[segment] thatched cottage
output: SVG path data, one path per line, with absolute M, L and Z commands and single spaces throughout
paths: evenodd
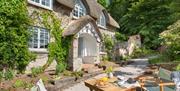
M 100 61 L 100 56 L 102 52 L 101 47 L 103 46 L 102 41 L 102 35 L 105 34 L 110 35 L 108 36 L 114 37 L 116 28 L 120 28 L 118 24 L 110 15 L 105 9 L 105 8 L 98 4 L 96 0 L 28 0 L 28 9 L 30 16 L 32 12 L 32 11 L 36 10 L 37 11 L 51 11 L 55 12 L 62 21 L 62 25 L 64 28 L 63 36 L 77 35 L 75 36 L 77 37 L 73 39 L 72 48 L 70 54 L 69 64 L 74 71 L 76 70 L 80 70 L 82 66 L 82 64 L 90 64 L 99 63 Z M 29 42 L 29 50 L 37 53 L 37 58 L 35 61 L 31 62 L 27 68 L 28 69 L 35 67 L 44 65 L 47 61 L 48 57 L 48 52 L 47 48 L 48 44 L 51 40 L 50 34 L 49 33 L 46 28 L 44 28 L 41 24 L 37 23 L 31 30 L 36 32 L 34 34 Z

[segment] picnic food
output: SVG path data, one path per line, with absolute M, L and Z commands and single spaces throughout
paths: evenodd
M 102 87 L 102 86 L 106 86 L 108 81 L 108 78 L 107 77 L 103 77 L 103 78 L 97 80 L 95 85 Z

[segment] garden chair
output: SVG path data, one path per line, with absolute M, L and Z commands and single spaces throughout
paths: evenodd
M 159 68 L 159 72 L 158 73 L 155 77 L 149 78 L 143 77 L 145 78 L 140 78 L 140 80 L 141 88 L 145 89 L 147 91 L 175 91 L 175 84 L 171 79 L 171 71 L 161 68 Z

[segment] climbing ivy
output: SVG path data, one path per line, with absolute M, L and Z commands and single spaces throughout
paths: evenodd
M 65 37 L 62 36 L 62 32 L 64 31 L 64 28 L 61 27 L 61 21 L 55 14 L 55 13 L 48 11 L 43 11 L 41 12 L 35 11 L 33 12 L 37 14 L 36 15 L 40 16 L 42 20 L 42 25 L 43 23 L 44 27 L 50 30 L 51 38 L 52 39 L 50 43 L 49 42 L 48 50 L 49 52 L 48 59 L 47 63 L 43 66 L 44 71 L 53 61 L 53 60 L 57 60 L 56 61 L 58 65 L 61 64 L 65 64 L 65 66 L 67 62 L 66 61 L 69 53 L 69 49 L 71 45 L 71 42 L 73 38 L 73 36 Z

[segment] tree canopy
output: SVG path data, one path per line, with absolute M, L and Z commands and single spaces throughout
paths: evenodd
M 117 31 L 128 36 L 136 34 L 140 34 L 142 38 L 142 41 L 145 46 L 149 48 L 157 48 L 159 45 L 161 41 L 160 39 L 159 41 L 159 34 L 167 28 L 167 27 L 178 19 L 179 13 L 176 12 L 179 12 L 178 2 L 180 2 L 177 0 L 112 0 L 112 2 L 107 9 L 115 19 L 120 25 L 120 29 Z

